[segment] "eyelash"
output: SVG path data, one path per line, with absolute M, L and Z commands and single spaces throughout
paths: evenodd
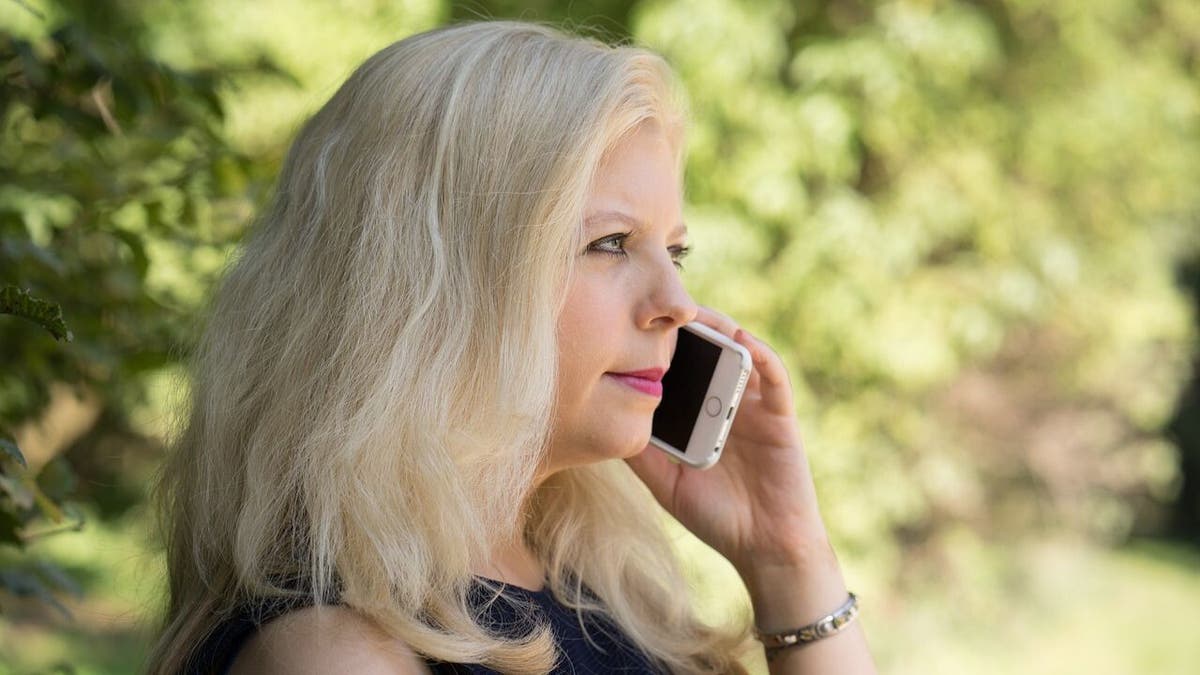
M 614 256 L 626 256 L 627 252 L 623 248 L 617 251 L 601 248 L 598 246 L 609 242 L 621 244 L 630 236 L 631 232 L 623 232 L 606 236 L 589 244 L 588 250 L 602 253 Z M 692 248 L 688 246 L 673 246 L 668 249 L 672 255 L 672 262 L 677 269 L 682 270 L 683 266 L 681 260 L 689 254 Z

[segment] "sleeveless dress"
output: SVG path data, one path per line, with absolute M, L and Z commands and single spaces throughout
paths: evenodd
M 644 653 L 611 621 L 585 615 L 582 627 L 575 612 L 557 601 L 548 589 L 536 591 L 505 584 L 499 598 L 489 603 L 494 592 L 479 584 L 471 597 L 483 611 L 483 623 L 499 633 L 516 637 L 528 634 L 535 625 L 549 625 L 555 637 L 560 655 L 552 673 L 583 675 L 608 673 L 661 674 L 667 672 Z M 225 675 L 242 647 L 262 625 L 288 612 L 305 608 L 312 603 L 310 598 L 267 602 L 237 613 L 220 624 L 197 651 L 185 671 L 186 675 Z M 433 674 L 478 675 L 498 675 L 498 671 L 476 664 L 452 664 L 426 659 L 425 663 Z

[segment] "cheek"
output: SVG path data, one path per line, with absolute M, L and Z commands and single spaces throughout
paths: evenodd
M 601 270 L 581 270 L 568 292 L 567 299 L 557 324 L 559 369 L 558 400 L 561 414 L 572 416 L 580 406 L 586 406 L 589 398 L 602 383 L 603 374 L 613 368 L 622 332 L 619 322 L 624 318 L 617 307 L 612 306 L 613 291 Z
M 606 370 L 606 361 L 596 342 L 595 332 L 586 330 L 560 330 L 559 370 L 557 392 L 558 403 L 561 412 L 570 415 L 582 405 Z
M 572 286 L 558 324 L 560 363 L 565 369 L 582 372 L 588 368 L 598 368 L 601 373 L 611 364 L 604 362 L 610 357 L 621 328 L 620 322 L 625 318 L 614 299 L 620 295 L 598 274 L 592 278 L 578 279 Z

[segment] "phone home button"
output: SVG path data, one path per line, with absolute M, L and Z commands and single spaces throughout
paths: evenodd
M 711 417 L 715 417 L 719 415 L 723 407 L 720 398 L 713 396 L 708 398 L 705 404 L 705 412 Z

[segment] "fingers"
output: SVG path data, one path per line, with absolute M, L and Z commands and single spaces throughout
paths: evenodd
M 708 307 L 700 306 L 696 317 L 697 321 L 733 339 L 746 348 L 751 354 L 753 366 L 747 386 L 749 391 L 759 391 L 765 407 L 771 412 L 788 415 L 794 414 L 789 376 L 781 359 L 769 346 L 740 327 L 731 317 Z
M 753 389 L 755 377 L 758 379 L 758 388 L 765 408 L 771 412 L 784 415 L 794 415 L 789 376 L 781 358 L 768 346 L 745 330 L 738 328 L 733 336 L 735 340 L 749 351 L 752 359 L 753 365 L 749 386 Z
M 704 306 L 699 306 L 698 312 L 695 320 L 731 338 L 739 326 L 732 318 L 720 312 Z

